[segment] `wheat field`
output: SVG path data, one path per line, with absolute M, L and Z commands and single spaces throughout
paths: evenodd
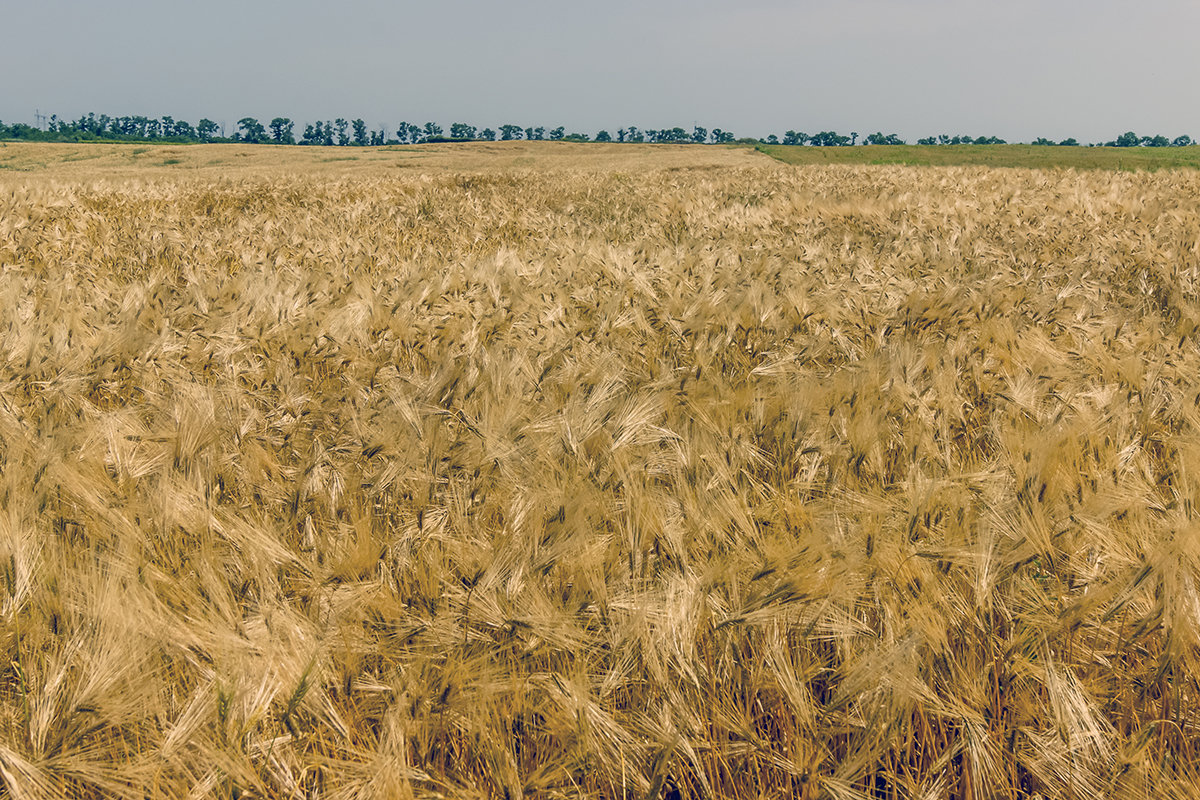
M 793 168 L 744 150 L 648 147 L 567 151 L 529 144 L 486 151 L 432 146 L 421 163 L 390 167 L 412 154 L 365 150 L 363 163 L 259 147 L 271 163 L 226 167 L 235 147 L 153 149 L 141 166 L 117 147 L 90 166 L 61 148 L 4 153 L 28 167 L 0 173 L 0 796 L 23 798 L 658 798 L 676 786 L 684 798 L 1185 798 L 1200 794 L 1200 174 L 841 166 Z

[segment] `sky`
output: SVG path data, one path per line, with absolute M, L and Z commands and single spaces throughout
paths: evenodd
M 34 123 L 35 110 L 72 119 L 89 112 L 225 122 L 232 133 L 238 119 L 288 117 L 299 123 L 343 117 L 394 130 L 399 121 L 558 127 L 591 135 L 603 128 L 719 127 L 743 137 L 826 130 L 895 133 L 909 140 L 940 133 L 997 136 L 1012 141 L 1074 137 L 1084 142 L 1111 140 L 1124 131 L 1200 138 L 1200 3 L 1195 0 L 956 0 L 721 0 L 605 0 L 401 1 L 365 0 L 154 0 L 0 0 L 0 51 L 5 65 L 0 83 L 0 121 Z

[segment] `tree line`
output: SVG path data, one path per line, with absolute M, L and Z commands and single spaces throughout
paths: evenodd
M 860 134 L 823 131 L 813 134 L 788 129 L 782 136 L 773 133 L 761 138 L 737 138 L 732 132 L 719 128 L 708 129 L 700 126 L 656 129 L 631 126 L 599 131 L 594 135 L 567 131 L 565 127 L 501 125 L 494 129 L 455 121 L 447 131 L 437 123 L 399 123 L 394 130 L 369 128 L 363 119 L 339 119 L 310 122 L 298 134 L 292 118 L 277 117 L 264 124 L 254 117 L 242 117 L 231 131 L 209 118 L 194 124 L 171 117 L 117 116 L 89 113 L 73 121 L 50 116 L 45 127 L 16 123 L 6 125 L 0 120 L 0 139 L 47 141 L 121 141 L 181 143 L 232 142 L 263 144 L 338 146 L 373 146 L 441 142 L 539 140 L 583 142 L 726 144 L 734 143 L 834 147 L 859 145 Z M 1131 131 L 1099 145 L 1113 147 L 1177 147 L 1195 144 L 1191 137 L 1140 136 Z M 977 145 L 1007 144 L 996 136 L 941 135 L 919 138 L 915 144 L 927 146 L 972 144 Z M 907 143 L 894 133 L 875 132 L 862 137 L 863 145 L 902 145 Z M 1032 145 L 1081 146 L 1074 137 L 1055 142 L 1040 136 Z

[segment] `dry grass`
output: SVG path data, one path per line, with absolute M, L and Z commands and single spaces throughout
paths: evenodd
M 690 797 L 966 798 L 1195 796 L 1200 789 L 1200 556 L 1199 215 L 1200 176 L 876 167 L 654 169 L 649 148 L 635 169 L 572 160 L 570 168 L 346 172 L 197 173 L 0 175 L 0 777 L 10 797 L 656 797 L 670 778 Z
M 14 143 L 0 142 L 0 177 L 7 180 L 49 178 L 88 182 L 104 178 L 136 179 L 179 177 L 213 180 L 236 178 L 261 179 L 282 176 L 318 176 L 324 178 L 391 175 L 408 180 L 419 174 L 455 172 L 508 172 L 532 169 L 539 171 L 573 169 L 638 172 L 677 168 L 687 169 L 755 165 L 767 160 L 763 155 L 744 147 L 672 145 L 639 145 L 514 141 L 506 142 L 370 147 L 271 146 L 230 144 L 188 145 Z

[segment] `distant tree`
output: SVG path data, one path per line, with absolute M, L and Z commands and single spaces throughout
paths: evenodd
M 552 140 L 562 140 L 565 135 L 565 129 L 562 125 L 553 129 L 549 133 L 549 138 Z
M 463 123 L 452 123 L 450 130 L 450 137 L 454 139 L 475 139 L 477 130 L 476 127 Z
M 596 135 L 594 141 L 604 143 L 612 142 L 612 138 L 607 130 L 600 130 Z
M 857 131 L 851 131 L 851 147 L 856 145 L 859 134 Z
M 640 143 L 645 141 L 645 137 L 643 133 L 639 131 L 636 126 L 630 126 L 627 131 L 627 141 L 631 142 Z
M 865 143 L 869 145 L 898 145 L 905 143 L 895 134 L 889 134 L 885 135 L 880 132 L 870 134 L 866 138 Z M 840 145 L 844 145 L 850 141 L 847 137 L 840 136 L 833 134 L 836 140 L 845 140 L 845 142 L 836 142 Z
M 1058 142 L 1059 146 L 1079 146 L 1079 142 L 1074 138 L 1068 138 Z
M 293 126 L 294 124 L 290 118 L 277 117 L 272 119 L 269 125 L 271 132 L 272 138 L 276 143 L 283 144 L 294 144 Z
M 259 143 L 267 140 L 266 129 L 254 118 L 246 117 L 239 120 L 238 126 L 242 141 L 249 143 Z
M 782 141 L 783 145 L 804 145 L 808 138 L 807 134 L 791 130 L 787 130 L 784 135 Z
M 485 127 L 480 133 L 478 137 L 486 141 L 495 141 L 497 136 L 497 132 L 489 127 Z
M 1039 137 L 1030 143 L 1035 146 L 1048 146 L 1056 144 L 1051 140 L 1044 137 Z
M 336 118 L 334 122 L 337 138 L 336 144 L 339 146 L 347 146 L 351 143 L 351 138 L 348 131 L 349 125 L 349 121 L 343 118 Z M 327 130 L 330 128 L 327 123 Z
M 522 130 L 520 126 L 509 124 L 500 126 L 501 141 L 508 141 L 520 139 Z
M 426 122 L 422 129 L 422 132 L 425 139 L 428 139 L 440 136 L 443 132 L 442 127 L 433 122 Z
M 1194 143 L 1189 135 L 1181 135 L 1172 141 L 1171 145 L 1175 147 L 1184 147 L 1192 145 Z
M 917 145 L 930 146 L 934 146 L 938 144 L 937 138 L 933 136 L 922 138 L 917 140 Z
M 404 121 L 398 124 L 396 132 L 396 138 L 401 144 L 413 141 L 415 136 L 419 134 L 419 130 L 416 126 Z
M 198 138 L 202 141 L 206 141 L 212 138 L 218 129 L 217 123 L 207 118 L 202 118 L 196 126 L 196 133 Z
M 355 146 L 366 146 L 368 143 L 368 130 L 364 120 L 360 118 L 352 121 L 351 124 L 353 132 L 353 136 L 352 141 Z
M 583 133 L 573 132 L 563 136 L 563 141 L 582 143 L 590 141 L 590 137 Z
M 1141 144 L 1148 147 L 1163 147 L 1170 146 L 1170 141 L 1165 136 L 1157 135 L 1152 137 L 1148 136 L 1142 137 Z
M 37 139 L 42 138 L 42 133 L 39 129 L 24 123 L 14 123 L 10 128 L 10 134 L 13 138 L 22 139 Z
M 731 132 L 723 130 L 719 128 L 714 128 L 711 133 L 710 136 L 714 144 L 726 144 L 734 142 L 734 134 Z
M 1120 135 L 1113 143 L 1113 146 L 1122 147 L 1136 147 L 1141 143 L 1141 139 L 1134 132 L 1130 131 Z
M 706 128 L 696 125 L 693 129 L 691 136 L 691 142 L 698 144 L 704 144 L 708 137 L 708 131 Z
M 327 120 L 324 124 L 321 142 L 324 146 L 333 146 L 336 144 L 334 123 Z
M 851 138 L 836 133 L 832 131 L 822 131 L 810 137 L 810 143 L 815 146 L 822 146 L 826 147 L 837 146 L 848 146 Z M 871 143 L 870 136 L 867 143 Z M 884 137 L 885 142 L 887 137 Z
M 628 135 L 628 131 L 624 128 L 620 128 L 618 131 L 618 142 L 623 143 L 625 142 Z
M 779 144 L 779 138 L 776 134 L 772 133 L 766 137 L 766 142 L 769 144 Z

